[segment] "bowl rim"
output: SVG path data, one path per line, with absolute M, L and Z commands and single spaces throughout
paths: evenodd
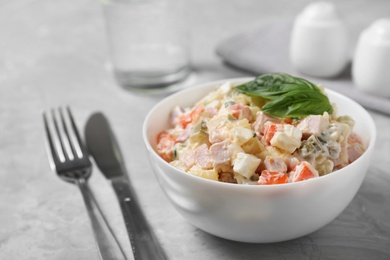
M 323 87 L 326 93 L 347 100 L 359 108 L 359 109 L 366 114 L 364 116 L 369 120 L 368 125 L 368 130 L 371 135 L 367 143 L 366 151 L 357 160 L 341 169 L 337 170 L 326 175 L 310 179 L 304 181 L 270 185 L 240 185 L 211 180 L 190 174 L 171 165 L 159 156 L 149 141 L 147 133 L 150 119 L 162 104 L 175 100 L 180 96 L 196 91 L 203 91 L 208 88 L 212 92 L 212 86 L 216 87 L 221 84 L 227 82 L 231 82 L 237 84 L 246 82 L 254 79 L 254 77 L 240 77 L 236 78 L 230 78 L 219 80 L 211 81 L 194 85 L 194 86 L 179 91 L 166 97 L 153 106 L 153 107 L 147 114 L 144 120 L 142 131 L 143 141 L 146 148 L 152 156 L 165 165 L 173 171 L 184 175 L 183 178 L 188 178 L 193 181 L 209 185 L 235 189 L 276 189 L 309 185 L 309 183 L 321 182 L 326 179 L 335 178 L 340 174 L 348 174 L 348 169 L 360 161 L 365 157 L 370 156 L 375 145 L 377 132 L 374 120 L 365 108 L 352 99 L 333 90 Z

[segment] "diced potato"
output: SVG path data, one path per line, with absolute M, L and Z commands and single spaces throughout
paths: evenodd
M 233 86 L 231 82 L 226 82 L 220 86 L 219 89 L 223 94 L 227 94 L 232 90 Z
M 219 176 L 217 171 L 215 169 L 209 170 L 205 170 L 200 167 L 197 165 L 194 166 L 187 172 L 193 175 L 207 179 L 218 181 Z
M 246 142 L 246 143 L 241 146 L 244 151 L 249 154 L 257 155 L 259 154 L 265 149 L 264 146 L 257 137 L 253 137 Z
M 252 117 L 255 121 L 257 113 L 261 110 L 260 109 L 258 106 L 250 106 L 250 108 L 252 113 Z
M 235 99 L 236 103 L 239 103 L 245 105 L 250 105 L 252 102 L 251 97 L 247 95 L 241 93 L 239 94 L 238 94 L 234 96 L 234 101 Z
M 246 118 L 243 118 L 243 119 L 231 121 L 230 124 L 231 129 L 233 127 L 235 127 L 239 126 L 249 129 L 251 129 L 251 126 L 249 122 Z
M 283 132 L 285 133 L 292 138 L 299 140 L 302 138 L 302 132 L 298 129 L 292 125 L 288 125 L 288 124 L 283 126 Z
M 207 123 L 207 128 L 210 130 L 208 131 L 212 130 L 225 126 L 228 122 L 227 115 L 223 115 L 217 115 L 210 119 Z
M 244 150 L 238 145 L 234 143 L 231 143 L 228 147 L 229 155 L 232 163 L 234 164 L 235 159 L 237 158 L 237 154 L 240 153 L 244 153 Z
M 283 132 L 276 132 L 274 136 L 271 140 L 271 145 L 279 148 L 286 151 L 291 154 L 292 153 L 300 146 L 300 140 L 293 139 Z
M 240 146 L 247 142 L 249 139 L 253 138 L 253 134 L 252 130 L 249 129 L 241 126 L 237 126 L 237 127 L 232 128 L 229 133 L 230 140 Z
M 233 168 L 234 172 L 240 174 L 245 177 L 249 179 L 255 172 L 261 161 L 262 160 L 253 155 L 249 154 L 242 153 L 238 153 Z
M 200 146 L 202 144 L 206 144 L 210 145 L 209 139 L 209 135 L 205 132 L 201 130 L 201 131 L 196 132 L 191 135 L 190 136 L 188 141 L 190 146 L 192 144 L 197 144 L 197 142 Z
M 258 96 L 251 96 L 250 99 L 251 102 L 250 102 L 252 106 L 258 107 L 260 108 L 264 106 L 266 102 L 266 99 L 263 98 Z
M 272 146 L 274 146 L 286 151 L 290 153 L 293 153 L 296 149 L 300 147 L 301 143 L 302 133 L 300 130 L 295 127 L 291 125 L 284 125 L 283 130 L 282 132 L 277 131 L 272 138 L 270 142 Z

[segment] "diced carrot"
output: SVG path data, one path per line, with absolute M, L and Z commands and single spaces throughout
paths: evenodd
M 264 136 L 264 140 L 269 144 L 275 133 L 277 132 L 278 128 L 278 124 L 272 123 L 269 123 L 265 124 Z
M 173 148 L 176 143 L 176 140 L 172 135 L 165 131 L 162 132 L 157 135 L 157 152 L 162 158 L 168 162 L 171 162 L 173 159 Z
M 295 171 L 293 174 L 292 181 L 295 182 L 306 180 L 311 178 L 318 177 L 318 174 L 314 168 L 312 168 L 310 164 L 304 161 L 302 163 L 298 165 L 295 169 Z
M 159 143 L 161 139 L 165 138 L 166 137 L 171 136 L 171 134 L 167 131 L 164 131 L 160 132 L 157 136 L 157 143 Z
M 183 129 L 185 129 L 188 124 L 191 123 L 191 117 L 189 113 L 185 113 L 179 116 L 179 121 Z
M 236 104 L 238 103 L 234 104 L 230 106 L 229 105 L 229 110 L 231 110 L 233 116 L 237 119 L 239 119 L 240 115 L 240 113 L 244 108 L 244 106 L 240 104 Z
M 204 106 L 202 104 L 198 104 L 194 109 L 185 113 L 184 113 L 178 117 L 180 123 L 184 130 L 186 127 L 186 126 L 192 122 L 196 121 L 197 119 L 204 110 Z
M 292 124 L 293 120 L 292 118 L 282 118 L 281 122 L 282 120 L 282 123 L 291 124 Z
M 280 184 L 287 183 L 288 181 L 288 177 L 285 173 L 281 172 L 276 172 L 265 170 L 263 170 L 259 178 L 258 183 L 260 185 L 265 185 Z

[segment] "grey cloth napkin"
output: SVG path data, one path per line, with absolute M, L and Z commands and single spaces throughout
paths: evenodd
M 349 97 L 367 108 L 390 115 L 390 99 L 372 95 L 359 91 L 354 85 L 351 78 L 351 67 L 349 66 L 340 76 L 330 79 L 310 77 L 297 72 L 291 65 L 289 59 L 289 49 L 290 37 L 293 24 L 292 20 L 284 20 L 282 21 L 274 22 L 268 25 L 253 31 L 240 33 L 220 43 L 217 47 L 216 52 L 227 64 L 236 68 L 250 72 L 257 76 L 262 74 L 274 72 L 282 72 L 301 77 L 306 79 L 316 84 L 338 92 Z

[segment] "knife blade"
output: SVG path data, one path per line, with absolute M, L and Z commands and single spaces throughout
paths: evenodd
M 141 209 L 134 190 L 130 182 L 120 148 L 108 121 L 102 113 L 98 112 L 90 116 L 85 127 L 85 133 L 86 145 L 97 166 L 106 178 L 110 181 L 118 199 L 127 230 L 134 257 L 136 259 L 144 259 L 148 260 L 157 259 L 162 260 L 167 259 L 165 252 L 151 228 Z

